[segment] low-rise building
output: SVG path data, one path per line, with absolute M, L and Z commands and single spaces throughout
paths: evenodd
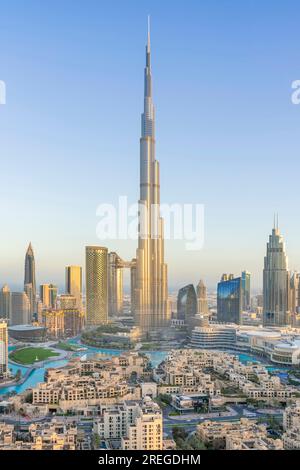
M 204 444 L 210 448 L 215 449 L 222 449 L 231 450 L 240 449 L 244 446 L 245 447 L 247 442 L 251 442 L 258 446 L 259 440 L 263 439 L 264 440 L 268 439 L 267 428 L 265 424 L 258 424 L 255 422 L 246 418 L 242 418 L 238 421 L 234 422 L 227 422 L 205 421 L 197 426 L 197 435 Z

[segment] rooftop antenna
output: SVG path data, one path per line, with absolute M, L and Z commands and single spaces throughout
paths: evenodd
M 148 30 L 147 35 L 147 49 L 149 53 L 150 51 L 150 15 L 148 15 L 148 27 L 147 32 Z

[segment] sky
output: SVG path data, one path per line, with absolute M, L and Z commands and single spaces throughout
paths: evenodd
M 84 264 L 84 246 L 90 244 L 105 245 L 128 261 L 135 255 L 136 241 L 98 240 L 96 233 L 98 204 L 116 203 L 120 195 L 126 195 L 132 204 L 138 199 L 140 118 L 143 105 L 143 76 L 147 23 L 147 14 L 151 14 L 151 33 L 153 90 L 156 113 L 157 158 L 161 164 L 161 202 L 204 204 L 204 247 L 198 251 L 187 251 L 183 241 L 167 241 L 165 251 L 171 290 L 202 278 L 211 290 L 225 271 L 239 275 L 244 268 L 252 273 L 253 289 L 262 288 L 262 272 L 267 240 L 272 228 L 274 211 L 279 213 L 279 226 L 286 242 L 290 270 L 300 269 L 299 151 L 300 107 L 291 102 L 292 82 L 300 78 L 299 22 L 300 6 L 299 1 L 219 0 L 152 1 L 54 0 L 2 0 L 0 4 L 0 79 L 6 83 L 6 105 L 0 105 L 0 204 L 1 212 L 0 253 L 0 284 L 7 283 L 15 289 L 23 284 L 25 250 L 31 240 L 35 252 L 38 283 L 53 282 L 63 287 L 65 264 Z

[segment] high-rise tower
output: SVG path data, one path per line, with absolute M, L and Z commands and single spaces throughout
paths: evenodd
M 122 315 L 123 311 L 123 263 L 120 257 L 114 252 L 110 252 L 108 255 L 108 312 L 109 316 Z
M 76 299 L 76 306 L 78 309 L 82 309 L 82 266 L 67 266 L 65 269 L 65 293 L 73 295 Z
M 108 317 L 108 251 L 106 247 L 92 246 L 86 246 L 86 315 L 87 325 L 91 327 L 107 323 Z
M 282 326 L 289 323 L 288 313 L 289 307 L 288 296 L 289 298 L 289 277 L 287 257 L 285 251 L 285 245 L 277 225 L 274 221 L 274 227 L 267 243 L 267 252 L 264 260 L 263 283 L 263 324 L 266 326 Z
M 140 161 L 140 195 L 139 206 L 140 210 L 138 246 L 136 256 L 136 278 L 135 301 L 135 313 L 136 321 L 143 334 L 147 334 L 165 325 L 167 318 L 167 267 L 164 261 L 164 231 L 163 220 L 160 214 L 160 188 L 159 163 L 155 157 L 155 112 L 152 97 L 152 86 L 149 18 L 148 21 L 148 38 L 146 48 L 146 64 L 144 76 L 144 111 L 141 118 Z
M 198 314 L 206 315 L 209 313 L 207 297 L 207 290 L 203 280 L 200 280 L 196 288 L 197 296 Z
M 36 289 L 35 266 L 35 261 L 33 249 L 31 243 L 30 243 L 27 250 L 25 258 L 25 264 L 24 285 L 24 289 L 27 294 L 29 298 L 30 304 L 30 314 L 32 315 L 36 310 Z

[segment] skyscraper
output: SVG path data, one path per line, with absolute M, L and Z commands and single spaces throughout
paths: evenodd
M 65 293 L 73 295 L 76 299 L 76 306 L 78 309 L 82 309 L 82 266 L 67 266 L 65 269 Z
M 208 314 L 209 312 L 208 307 L 207 296 L 207 292 L 206 287 L 203 281 L 204 280 L 200 280 L 198 284 L 196 289 L 197 295 L 198 313 L 201 314 Z
M 106 247 L 92 246 L 87 246 L 86 249 L 86 320 L 88 326 L 96 326 L 107 323 L 108 315 L 108 251 Z
M 164 261 L 164 231 L 163 220 L 160 214 L 160 190 L 159 163 L 155 157 L 155 113 L 152 98 L 152 85 L 150 49 L 150 29 L 148 23 L 148 38 L 146 48 L 146 64 L 144 78 L 144 111 L 141 118 L 140 161 L 140 193 L 139 206 L 140 210 L 138 246 L 136 254 L 136 278 L 135 301 L 135 316 L 142 333 L 147 334 L 166 324 L 167 318 L 167 267 Z
M 242 278 L 243 298 L 243 304 L 242 306 L 243 310 L 249 310 L 250 306 L 250 292 L 251 274 L 247 271 L 243 271 L 242 274 Z
M 123 311 L 123 263 L 120 257 L 114 252 L 110 252 L 108 255 L 108 314 L 111 316 L 118 315 L 122 315 Z
M 197 314 L 197 298 L 195 289 L 193 285 L 189 284 L 189 285 L 185 286 L 178 291 L 177 302 L 177 318 L 188 322 L 189 319 Z
M 56 285 L 52 284 L 49 284 L 49 294 L 50 306 L 51 308 L 55 308 L 56 304 L 57 297 L 58 293 L 58 289 Z
M 58 290 L 57 286 L 56 286 L 52 284 L 43 284 L 41 285 L 40 286 L 40 301 L 42 302 L 42 306 L 45 308 L 55 308 Z
M 0 320 L 0 377 L 2 378 L 7 376 L 8 372 L 8 334 L 7 325 L 6 321 L 2 320 Z
M 22 325 L 31 323 L 32 316 L 31 315 L 31 307 L 29 298 L 25 292 L 12 292 L 11 297 L 11 318 L 10 325 Z
M 40 299 L 42 303 L 44 308 L 49 308 L 50 306 L 50 299 L 49 284 L 43 284 L 41 285 L 40 286 Z
M 232 323 L 241 324 L 242 304 L 242 297 L 243 293 L 242 284 L 242 277 L 234 278 L 233 274 L 224 274 L 221 280 L 218 284 L 217 289 L 217 318 L 219 322 Z
M 31 316 L 36 310 L 36 289 L 35 266 L 35 262 L 33 249 L 31 243 L 30 243 L 27 250 L 25 258 L 25 265 L 24 286 L 24 290 L 27 294 L 29 298 L 30 304 L 30 310 Z M 31 294 L 30 292 L 31 289 Z
M 0 293 L 0 318 L 4 319 L 9 320 L 11 316 L 11 292 L 8 286 L 6 285 L 5 285 L 1 288 Z
M 288 312 L 289 308 L 288 304 L 289 292 L 289 283 L 288 262 L 285 250 L 285 244 L 278 228 L 278 221 L 275 227 L 275 222 L 267 246 L 267 251 L 264 259 L 263 282 L 263 324 L 266 326 L 282 326 L 289 323 Z

